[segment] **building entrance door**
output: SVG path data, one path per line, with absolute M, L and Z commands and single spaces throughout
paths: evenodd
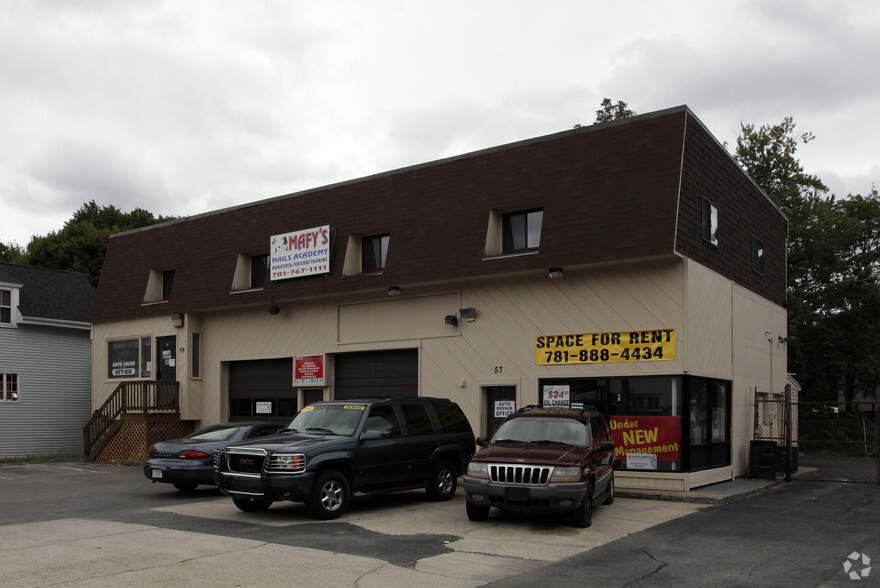
M 491 438 L 504 420 L 509 412 L 510 407 L 516 408 L 515 404 L 516 398 L 516 386 L 491 386 L 483 388 L 484 394 L 484 413 L 486 416 L 484 429 L 487 437 Z
M 156 361 L 156 379 L 160 381 L 176 381 L 176 336 L 156 337 L 157 354 Z

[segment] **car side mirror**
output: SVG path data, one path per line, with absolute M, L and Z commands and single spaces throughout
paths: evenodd
M 614 442 L 611 440 L 602 440 L 599 444 L 598 449 L 601 451 L 613 451 L 614 447 Z
M 486 436 L 478 436 L 475 441 L 478 446 L 485 447 L 489 445 L 488 440 Z
M 382 432 L 378 430 L 373 429 L 369 430 L 363 432 L 360 439 L 364 441 L 371 440 L 378 440 L 382 438 Z

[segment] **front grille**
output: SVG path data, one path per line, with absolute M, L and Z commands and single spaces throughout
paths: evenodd
M 259 475 L 262 472 L 267 453 L 264 449 L 247 449 L 241 448 L 227 450 L 225 457 L 226 464 L 226 468 L 230 473 L 255 474 Z
M 554 467 L 550 466 L 520 465 L 496 464 L 489 464 L 489 471 L 490 480 L 494 483 L 503 484 L 513 484 L 533 486 L 547 486 Z

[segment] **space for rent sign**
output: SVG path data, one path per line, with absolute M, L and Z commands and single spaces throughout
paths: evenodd
M 541 335 L 536 337 L 535 346 L 535 357 L 536 365 L 550 365 L 673 360 L 676 356 L 676 331 L 671 327 L 651 330 L 624 332 L 608 332 L 581 334 L 551 335 Z
M 270 279 L 274 281 L 311 275 L 329 273 L 330 253 L 330 225 L 272 236 L 270 240 Z

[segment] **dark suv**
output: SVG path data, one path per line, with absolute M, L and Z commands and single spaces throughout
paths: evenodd
M 601 502 L 612 504 L 614 497 L 613 446 L 604 416 L 594 409 L 577 407 L 565 408 L 544 408 L 537 406 L 527 406 L 508 416 L 490 441 L 480 436 L 476 443 L 484 448 L 476 453 L 468 467 L 463 483 L 467 498 L 466 505 L 468 518 L 473 521 L 487 520 L 491 506 L 515 514 L 568 513 L 574 526 L 587 527 L 591 526 L 592 506 Z
M 422 397 L 377 400 L 352 400 L 320 402 L 304 407 L 278 436 L 230 445 L 216 454 L 215 473 L 218 486 L 243 511 L 263 511 L 275 501 L 305 502 L 313 517 L 326 520 L 340 517 L 349 505 L 351 497 L 425 487 L 430 500 L 450 500 L 456 491 L 458 475 L 463 472 L 475 449 L 474 435 L 468 421 L 458 405 L 447 399 Z

